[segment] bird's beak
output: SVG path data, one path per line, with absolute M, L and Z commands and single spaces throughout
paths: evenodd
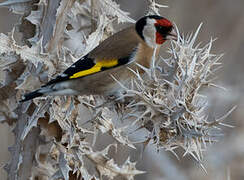
M 177 41 L 178 37 L 178 36 L 174 28 L 173 28 L 171 32 L 169 34 L 168 32 L 167 39 L 172 40 L 173 40 Z

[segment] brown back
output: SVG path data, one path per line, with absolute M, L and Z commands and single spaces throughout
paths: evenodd
M 90 58 L 94 58 L 99 61 L 99 60 L 110 59 L 116 59 L 121 58 L 128 57 L 138 45 L 139 43 L 143 41 L 138 35 L 135 30 L 135 26 L 133 25 L 123 30 L 118 32 L 112 36 L 103 41 L 100 45 L 90 52 L 89 56 Z

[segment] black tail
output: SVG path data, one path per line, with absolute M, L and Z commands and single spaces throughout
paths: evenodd
M 39 97 L 45 94 L 39 92 L 39 90 L 35 90 L 37 91 L 34 91 L 30 93 L 28 93 L 23 96 L 21 101 L 19 102 L 24 102 L 30 100 L 34 98 Z

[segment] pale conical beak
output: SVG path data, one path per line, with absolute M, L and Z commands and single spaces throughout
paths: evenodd
M 169 34 L 168 32 L 167 39 L 169 40 L 173 40 L 177 41 L 178 37 L 178 36 L 174 28 L 173 28 L 171 32 Z

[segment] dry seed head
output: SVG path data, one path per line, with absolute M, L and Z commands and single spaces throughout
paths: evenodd
M 142 76 L 138 72 L 134 71 L 135 77 L 128 88 L 123 86 L 126 91 L 123 98 L 129 98 L 131 102 L 127 107 L 127 113 L 131 115 L 129 118 L 134 126 L 141 128 L 145 128 L 149 133 L 148 137 L 156 144 L 158 148 L 163 148 L 172 151 L 177 147 L 181 147 L 185 150 L 185 154 L 191 154 L 199 163 L 202 159 L 202 153 L 205 149 L 207 142 L 214 141 L 214 136 L 210 133 L 215 128 L 221 124 L 215 120 L 208 122 L 207 119 L 206 109 L 208 105 L 208 98 L 199 92 L 210 84 L 213 72 L 219 65 L 218 61 L 222 55 L 210 54 L 213 40 L 211 39 L 207 45 L 200 47 L 200 45 L 194 46 L 198 34 L 202 24 L 201 24 L 193 35 L 187 36 L 181 36 L 177 27 L 178 41 L 171 41 L 171 47 L 169 50 L 170 58 L 167 59 L 161 58 L 154 62 L 150 69 L 138 65 L 138 68 L 142 68 L 145 72 Z

